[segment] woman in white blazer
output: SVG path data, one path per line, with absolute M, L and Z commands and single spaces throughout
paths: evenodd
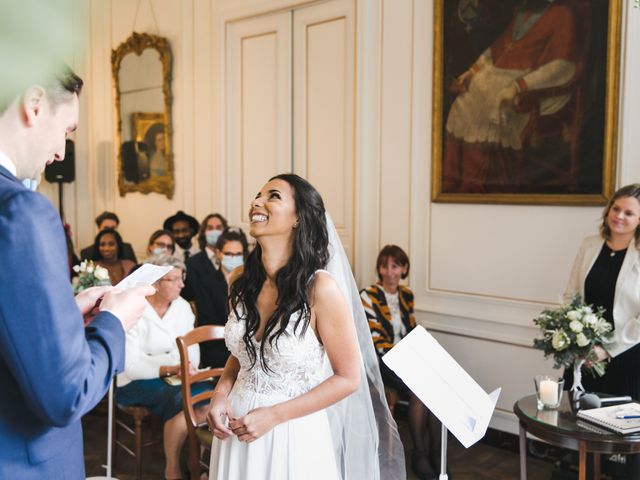
M 612 341 L 602 348 L 594 347 L 594 353 L 599 359 L 610 359 L 604 376 L 597 378 L 583 371 L 582 384 L 586 390 L 617 395 L 628 395 L 640 400 L 640 188 L 640 184 L 632 184 L 621 188 L 611 197 L 603 213 L 600 235 L 588 237 L 583 240 L 574 263 L 565 293 L 565 300 L 569 301 L 574 294 L 579 293 L 586 303 L 605 308 L 604 318 L 614 326 Z M 636 479 L 640 477 L 640 455 L 627 456 L 627 477 Z M 564 375 L 568 385 L 572 383 L 572 373 L 568 368 Z
M 566 302 L 576 293 L 580 294 L 585 303 L 605 307 L 605 317 L 614 327 L 612 341 L 602 348 L 595 347 L 595 354 L 601 359 L 610 358 L 606 374 L 599 378 L 594 378 L 589 374 L 583 377 L 583 384 L 587 390 L 616 394 L 627 394 L 640 399 L 640 306 L 640 184 L 631 184 L 616 191 L 605 208 L 600 229 L 600 235 L 587 237 L 582 242 L 573 266 L 565 294 Z
M 188 302 L 179 296 L 184 284 L 185 267 L 183 262 L 176 258 L 165 254 L 161 254 L 150 258 L 144 262 L 162 266 L 173 266 L 174 268 L 154 284 L 157 293 L 147 298 L 148 302 L 147 308 L 137 324 L 126 334 L 125 363 L 125 371 L 118 376 L 118 388 L 116 392 L 116 400 L 123 405 L 140 405 L 146 407 L 164 421 L 163 440 L 166 459 L 165 479 L 181 479 L 180 462 L 180 452 L 187 435 L 186 421 L 182 408 L 181 386 L 167 384 L 162 378 L 180 374 L 180 357 L 176 342 L 176 338 L 185 334 L 194 328 L 195 317 Z M 192 371 L 199 363 L 200 354 L 198 345 L 189 347 L 189 355 Z M 194 395 L 213 386 L 205 384 L 194 384 L 191 389 Z M 206 411 L 204 405 L 200 410 L 202 421 L 205 421 Z

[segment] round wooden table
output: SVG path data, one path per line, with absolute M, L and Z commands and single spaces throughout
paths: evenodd
M 555 410 L 538 410 L 535 394 L 519 399 L 514 405 L 514 412 L 519 420 L 520 479 L 527 480 L 527 475 L 526 456 L 527 458 L 526 435 L 528 433 L 543 441 L 559 447 L 575 450 L 579 451 L 579 480 L 586 480 L 586 463 L 587 453 L 592 453 L 594 461 L 594 479 L 600 479 L 600 454 L 627 454 L 640 453 L 640 434 L 627 435 L 623 436 L 590 423 L 576 418 L 575 412 L 571 410 L 566 391 L 564 393 L 560 407 Z

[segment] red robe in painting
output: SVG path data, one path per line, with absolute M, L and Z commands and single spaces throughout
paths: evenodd
M 460 93 L 452 105 L 447 119 L 443 161 L 442 192 L 450 193 L 518 192 L 517 176 L 518 162 L 527 161 L 522 155 L 524 133 L 528 126 L 531 114 L 517 110 L 513 101 L 500 102 L 501 91 L 515 87 L 518 93 L 562 86 L 571 83 L 576 74 L 577 57 L 574 30 L 574 12 L 567 4 L 553 3 L 534 19 L 529 12 L 523 12 L 517 21 L 517 12 L 507 29 L 479 58 L 469 70 L 473 73 L 466 92 Z M 540 100 L 537 106 L 540 116 L 553 114 L 561 110 L 571 99 L 571 91 L 561 91 Z M 513 35 L 518 21 L 522 31 L 527 31 L 519 39 Z M 528 30 L 521 26 L 530 22 Z

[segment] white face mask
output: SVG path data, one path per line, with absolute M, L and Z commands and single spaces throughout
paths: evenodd
M 216 244 L 222 232 L 221 230 L 210 230 L 205 232 L 206 241 L 209 246 L 215 247 Z
M 152 249 L 151 253 L 153 254 L 151 255 L 158 255 L 166 252 L 167 251 L 165 248 L 159 247 L 155 247 L 157 248 Z
M 223 268 L 230 272 L 234 269 L 244 264 L 244 260 L 242 255 L 223 255 L 221 262 Z

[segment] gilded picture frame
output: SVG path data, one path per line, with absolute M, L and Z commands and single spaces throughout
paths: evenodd
M 134 32 L 128 39 L 113 50 L 111 57 L 117 127 L 117 158 L 118 188 L 121 196 L 131 192 L 138 192 L 148 194 L 153 192 L 165 195 L 171 200 L 175 190 L 174 165 L 174 157 L 172 145 L 173 132 L 171 111 L 172 103 L 171 81 L 172 77 L 172 55 L 168 40 L 164 37 L 143 33 Z M 149 104 L 152 90 L 157 98 L 150 103 L 155 104 L 154 111 L 132 111 L 132 107 L 142 104 Z M 127 58 L 129 68 L 135 69 L 129 75 L 123 75 L 123 62 Z M 126 95 L 139 95 L 136 99 L 123 106 Z M 146 72 L 153 72 L 153 78 L 146 77 Z M 139 86 L 134 83 L 136 81 L 140 82 Z
M 570 205 L 603 205 L 615 189 L 621 27 L 621 2 L 616 0 L 597 2 L 586 0 L 434 0 L 433 116 L 431 197 L 433 202 Z

